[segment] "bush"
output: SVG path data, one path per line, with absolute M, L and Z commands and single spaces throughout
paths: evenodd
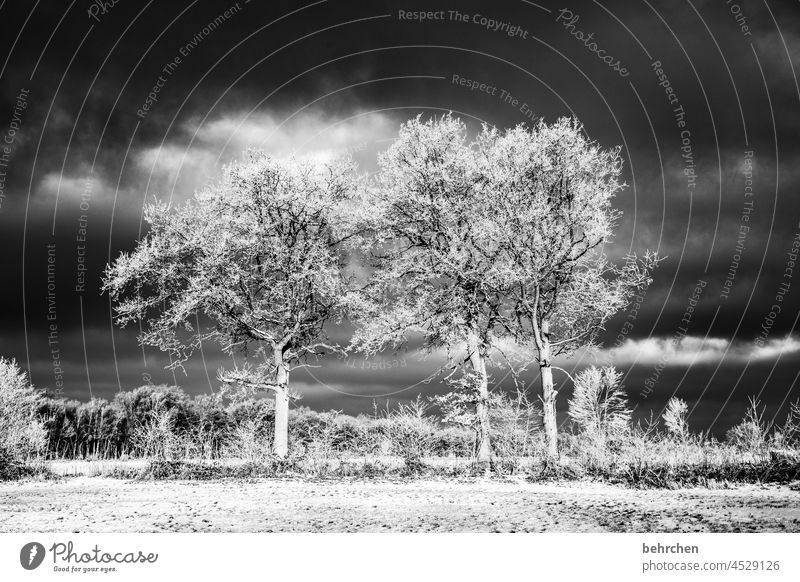
M 492 445 L 495 456 L 501 458 L 530 457 L 535 455 L 539 449 L 539 437 L 541 425 L 541 411 L 532 403 L 528 400 L 524 393 L 518 392 L 514 398 L 503 392 L 491 392 L 489 402 L 489 410 Z
M 574 423 L 585 433 L 602 440 L 622 435 L 629 429 L 631 414 L 624 391 L 618 386 L 622 375 L 613 366 L 598 368 L 592 365 L 575 376 L 573 395 L 569 402 L 568 414 Z
M 773 439 L 775 446 L 780 448 L 787 447 L 800 447 L 800 399 L 791 404 L 789 412 L 783 426 L 779 429 L 776 429 Z
M 55 478 L 55 475 L 41 462 L 22 462 L 16 455 L 5 449 L 0 448 L 0 481 L 5 481 L 16 480 L 34 477 Z
M 759 453 L 765 450 L 767 443 L 767 429 L 763 419 L 764 409 L 756 398 L 750 398 L 748 407 L 742 422 L 730 429 L 726 435 L 729 443 L 741 450 L 752 453 Z
M 385 429 L 392 453 L 403 458 L 408 468 L 412 470 L 420 470 L 423 466 L 423 458 L 431 454 L 436 434 L 437 427 L 434 421 L 425 415 L 428 407 L 418 395 L 416 400 L 408 404 L 401 404 L 386 417 Z
M 226 457 L 244 460 L 249 463 L 265 462 L 272 454 L 272 435 L 264 430 L 262 425 L 254 419 L 248 419 L 232 426 L 227 438 L 224 452 Z
M 474 456 L 476 445 L 476 431 L 463 426 L 445 426 L 437 428 L 431 448 L 431 454 L 440 457 L 457 457 L 468 458 Z
M 143 419 L 138 420 L 131 433 L 132 452 L 137 456 L 154 458 L 163 460 L 176 458 L 182 448 L 175 426 L 175 412 L 160 406 L 149 411 Z
M 22 462 L 7 449 L 1 446 L 0 447 L 0 481 L 16 480 L 26 476 L 26 465 Z
M 575 376 L 573 395 L 568 404 L 568 414 L 578 431 L 578 455 L 590 466 L 603 466 L 609 462 L 609 455 L 624 445 L 630 434 L 630 424 L 631 414 L 624 391 L 618 386 L 622 375 L 613 367 L 598 368 L 591 366 Z
M 217 463 L 203 463 L 174 460 L 151 460 L 144 469 L 116 476 L 124 478 L 132 478 L 138 480 L 196 480 L 201 481 L 231 478 L 236 479 L 267 477 L 273 477 L 281 471 L 275 464 L 248 462 L 243 464 L 229 465 Z
M 687 420 L 688 406 L 686 402 L 673 396 L 669 401 L 662 416 L 668 433 L 673 437 L 681 441 L 686 441 L 689 437 L 689 433 Z

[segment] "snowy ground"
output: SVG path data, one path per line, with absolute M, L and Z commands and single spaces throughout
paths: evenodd
M 800 532 L 800 493 L 785 487 L 742 486 L 734 489 L 635 490 L 593 483 L 540 484 L 488 480 L 454 481 L 317 481 L 282 479 L 148 482 L 84 476 L 59 480 L 0 483 L 0 532 L 36 532 L 258 532 L 281 531 L 324 532 L 391 531 L 482 531 L 568 531 L 662 532 L 683 531 L 785 531 Z

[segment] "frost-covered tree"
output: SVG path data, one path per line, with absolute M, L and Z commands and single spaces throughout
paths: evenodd
M 585 137 L 578 121 L 563 118 L 551 125 L 541 122 L 530 128 L 521 125 L 503 132 L 485 128 L 480 141 L 482 185 L 494 198 L 492 222 L 495 247 L 502 249 L 504 277 L 512 282 L 508 292 L 508 311 L 505 323 L 519 343 L 532 346 L 541 376 L 544 430 L 548 462 L 557 460 L 556 392 L 553 381 L 552 359 L 591 344 L 610 318 L 629 304 L 636 290 L 650 283 L 650 272 L 657 259 L 648 252 L 643 259 L 628 256 L 623 267 L 614 266 L 603 252 L 603 247 L 611 239 L 619 214 L 612 206 L 614 195 L 624 187 L 620 181 L 621 161 L 619 148 L 604 149 Z
M 104 288 L 116 302 L 116 321 L 121 325 L 143 320 L 146 327 L 139 341 L 170 353 L 172 367 L 180 367 L 204 341 L 217 340 L 225 352 L 245 355 L 245 365 L 219 371 L 222 382 L 275 393 L 275 431 L 273 452 L 282 458 L 287 452 L 290 370 L 307 364 L 308 358 L 339 349 L 327 340 L 323 324 L 340 315 L 340 300 L 344 293 L 342 240 L 348 237 L 343 216 L 355 193 L 357 180 L 353 164 L 348 159 L 326 163 L 298 160 L 280 160 L 252 150 L 244 161 L 225 167 L 221 181 L 196 193 L 188 202 L 177 206 L 161 203 L 147 205 L 144 215 L 151 228 L 132 253 L 124 253 L 105 271 Z
M 466 125 L 460 119 L 448 115 L 424 122 L 417 117 L 402 126 L 397 140 L 379 158 L 379 172 L 367 206 L 370 210 L 368 221 L 373 236 L 367 242 L 371 247 L 374 271 L 364 292 L 359 295 L 353 313 L 358 325 L 353 345 L 368 353 L 374 353 L 389 345 L 398 345 L 414 334 L 421 334 L 426 350 L 446 349 L 452 355 L 463 349 L 460 356 L 453 356 L 455 371 L 467 363 L 462 379 L 476 408 L 478 439 L 478 462 L 488 463 L 491 453 L 488 408 L 488 382 L 487 361 L 496 339 L 503 295 L 505 268 L 490 224 L 494 214 L 492 194 L 483 188 L 477 149 L 466 141 Z
M 43 402 L 42 394 L 31 385 L 27 375 L 18 365 L 16 361 L 0 357 L 0 456 L 4 455 L 23 460 L 28 456 L 42 450 L 46 444 L 46 431 L 37 413 Z
M 399 138 L 380 159 L 379 179 L 370 203 L 377 268 L 365 295 L 370 299 L 356 311 L 361 323 L 354 344 L 374 352 L 415 332 L 421 333 L 428 350 L 465 345 L 470 369 L 454 383 L 463 393 L 462 402 L 475 401 L 479 434 L 479 460 L 488 460 L 490 453 L 487 362 L 501 338 L 509 337 L 534 349 L 542 381 L 544 429 L 549 461 L 557 459 L 556 392 L 553 385 L 552 358 L 592 343 L 610 317 L 630 303 L 636 289 L 648 284 L 656 258 L 648 253 L 642 261 L 628 256 L 622 268 L 611 264 L 601 250 L 610 239 L 618 217 L 610 202 L 623 185 L 619 180 L 621 161 L 618 147 L 606 151 L 585 137 L 578 122 L 564 118 L 551 125 L 541 122 L 531 128 L 522 125 L 504 132 L 485 126 L 477 139 L 467 143 L 465 124 L 449 115 L 423 123 L 418 117 L 402 127 Z

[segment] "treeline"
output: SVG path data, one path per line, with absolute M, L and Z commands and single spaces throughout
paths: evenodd
M 178 386 L 148 385 L 117 393 L 111 401 L 97 398 L 84 402 L 47 395 L 38 399 L 35 422 L 43 427 L 45 436 L 40 451 L 48 459 L 116 459 L 130 457 L 197 459 L 237 458 L 258 461 L 271 456 L 275 413 L 273 400 L 238 397 L 232 398 L 223 393 L 190 396 Z M 475 458 L 480 437 L 473 425 L 458 423 L 441 403 L 434 408 L 419 396 L 417 400 L 354 417 L 338 411 L 319 412 L 302 406 L 289 411 L 290 449 L 294 457 L 329 458 L 340 456 L 397 456 L 413 462 L 426 457 Z M 636 440 L 626 399 L 612 377 L 610 383 L 598 377 L 601 371 L 591 368 L 577 375 L 576 393 L 570 402 L 571 432 L 563 437 L 578 454 L 608 450 Z M 495 455 L 500 458 L 534 457 L 542 453 L 541 408 L 525 398 L 524 394 L 490 393 Z M 752 399 L 744 419 L 728 431 L 726 441 L 740 451 L 763 452 L 770 448 L 796 448 L 800 443 L 800 401 L 792 405 L 785 423 L 771 426 L 765 422 L 761 405 Z M 685 402 L 672 398 L 663 415 L 664 431 L 670 442 L 715 445 L 714 439 L 690 433 L 686 419 L 688 408 Z M 657 435 L 652 425 L 645 431 L 646 441 Z
M 96 398 L 86 402 L 59 398 L 49 395 L 42 400 L 37 413 L 47 432 L 47 455 L 51 458 L 118 458 L 125 455 L 137 456 L 137 440 L 145 430 L 151 429 L 159 422 L 168 422 L 170 431 L 176 434 L 205 436 L 210 454 L 216 455 L 220 453 L 221 436 L 229 432 L 236 423 L 252 419 L 261 419 L 263 431 L 268 431 L 274 408 L 269 402 L 258 400 L 226 403 L 220 398 L 209 395 L 190 397 L 180 387 L 161 385 L 145 385 L 133 390 L 118 392 L 112 401 Z
M 228 399 L 220 394 L 189 396 L 179 386 L 145 385 L 129 391 L 119 392 L 111 401 L 97 398 L 84 402 L 48 396 L 40 401 L 37 415 L 46 432 L 45 455 L 51 459 L 114 459 L 126 457 L 221 458 L 234 456 L 239 458 L 264 457 L 270 454 L 275 414 L 273 401 L 264 399 Z M 475 454 L 476 432 L 471 428 L 443 424 L 423 400 L 355 417 L 337 411 L 317 412 L 303 406 L 290 411 L 290 433 L 293 452 L 299 455 L 333 455 L 337 454 L 394 455 L 412 459 L 427 456 L 471 457 Z M 498 448 L 510 455 L 532 455 L 538 428 L 538 413 L 525 401 L 499 395 L 492 398 L 496 405 L 493 416 L 498 429 Z
M 86 402 L 62 399 L 33 388 L 15 361 L 0 358 L 0 480 L 21 478 L 47 472 L 43 459 L 147 459 L 147 467 L 155 467 L 152 478 L 211 478 L 215 476 L 268 476 L 287 471 L 310 476 L 424 474 L 461 475 L 486 474 L 477 460 L 480 440 L 473 415 L 460 414 L 451 397 L 415 400 L 354 417 L 335 411 L 319 412 L 303 407 L 290 410 L 288 431 L 291 441 L 287 456 L 277 455 L 272 445 L 275 422 L 274 400 L 253 398 L 238 390 L 189 397 L 180 387 L 148 385 L 116 394 L 112 400 L 96 399 Z M 800 479 L 800 401 L 791 404 L 783 424 L 765 419 L 765 407 L 753 398 L 743 419 L 727 433 L 727 443 L 689 429 L 687 402 L 673 397 L 659 419 L 635 423 L 616 369 L 589 367 L 575 375 L 575 390 L 568 404 L 569 422 L 559 441 L 563 462 L 555 469 L 547 464 L 540 402 L 530 402 L 523 393 L 490 392 L 488 401 L 493 443 L 492 468 L 498 475 L 526 474 L 536 479 L 555 476 L 600 478 L 642 486 L 668 486 L 725 482 L 792 482 Z

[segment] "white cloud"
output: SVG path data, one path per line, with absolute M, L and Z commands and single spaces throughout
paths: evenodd
M 224 164 L 241 157 L 242 152 L 249 148 L 261 149 L 277 157 L 293 155 L 326 159 L 338 154 L 349 152 L 355 157 L 374 161 L 375 153 L 386 146 L 386 140 L 396 136 L 399 122 L 384 113 L 369 113 L 359 114 L 343 119 L 315 114 L 302 113 L 294 117 L 282 118 L 272 114 L 239 112 L 215 118 L 202 123 L 196 118 L 183 124 L 172 140 L 141 150 L 133 155 L 135 164 L 150 192 L 157 192 L 162 196 L 172 192 L 186 196 L 215 178 Z
M 80 203 L 81 199 L 86 196 L 91 196 L 97 187 L 98 178 L 92 176 L 88 173 L 76 175 L 61 174 L 57 172 L 52 172 L 45 175 L 38 184 L 37 192 L 37 196 L 41 197 L 51 204 L 57 196 L 60 203 L 68 201 Z
M 800 351 L 800 340 L 792 336 L 788 336 L 782 339 L 776 339 L 767 341 L 763 346 L 754 346 L 751 350 L 750 357 L 757 360 L 774 359 L 781 355 Z
M 669 366 L 686 366 L 705 363 L 716 363 L 722 361 L 772 360 L 793 353 L 800 352 L 800 340 L 792 336 L 782 338 L 770 339 L 761 346 L 751 342 L 737 340 L 732 342 L 723 338 L 704 338 L 696 336 L 687 336 L 676 340 L 664 337 L 658 338 L 628 339 L 621 346 L 599 350 L 598 360 L 618 365 L 647 364 L 662 363 Z
M 677 341 L 670 338 L 662 338 L 628 339 L 619 347 L 603 350 L 601 354 L 614 363 L 626 364 L 658 362 L 664 360 L 673 365 L 688 365 L 720 360 L 730 344 L 728 340 L 717 338 L 710 338 L 704 339 L 700 337 L 686 336 Z
M 118 189 L 116 184 L 110 182 L 102 175 L 92 171 L 87 167 L 76 167 L 72 171 L 63 173 L 55 172 L 46 173 L 37 183 L 34 193 L 34 200 L 39 204 L 52 209 L 57 201 L 59 214 L 62 210 L 78 210 L 84 214 L 102 209 L 107 210 L 116 201 L 118 210 L 125 211 L 131 208 L 138 208 L 141 204 L 141 197 L 138 190 L 127 185 Z
M 219 152 L 232 151 L 234 155 L 247 148 L 259 148 L 277 156 L 304 155 L 322 151 L 344 151 L 397 133 L 397 123 L 384 113 L 371 113 L 357 114 L 345 119 L 334 118 L 317 114 L 303 113 L 281 121 L 273 115 L 260 113 L 245 115 L 240 113 L 215 119 L 199 127 L 191 124 L 184 125 L 184 129 L 188 135 L 196 135 L 196 140 Z

